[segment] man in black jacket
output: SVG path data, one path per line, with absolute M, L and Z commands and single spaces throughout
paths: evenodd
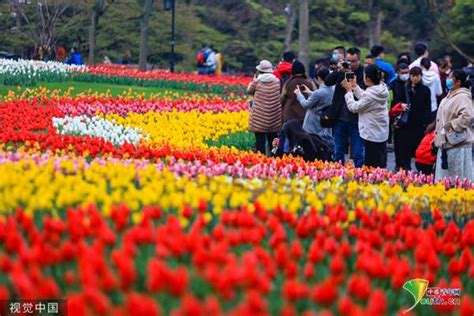
M 404 61 L 407 61 L 404 57 L 395 67 L 397 75 L 397 79 L 393 80 L 389 87 L 392 92 L 393 97 L 390 106 L 391 109 L 398 103 L 407 103 L 405 90 L 406 88 L 407 82 L 409 79 L 409 65 Z M 389 138 L 388 143 L 393 143 L 393 121 L 391 121 L 389 132 Z
M 359 134 L 358 123 L 358 114 L 350 112 L 346 105 L 345 98 L 346 90 L 341 84 L 348 72 L 354 72 L 358 84 L 362 89 L 366 88 L 363 79 L 363 68 L 360 64 L 360 49 L 353 47 L 347 50 L 346 59 L 347 63 L 339 63 L 338 69 L 332 72 L 325 80 L 325 85 L 330 86 L 335 86 L 335 91 L 330 112 L 330 116 L 335 120 L 333 128 L 333 134 L 335 142 L 335 161 L 345 162 L 345 154 L 348 152 L 349 140 L 351 145 L 351 157 L 354 161 L 355 167 L 361 167 L 364 160 L 364 147 L 363 142 Z
M 403 62 L 396 65 L 396 69 L 397 77 L 389 86 L 393 93 L 393 100 L 392 98 L 391 108 L 398 103 L 407 103 L 405 90 L 407 82 L 410 76 L 409 73 L 409 65 Z
M 405 95 L 405 91 L 400 92 L 399 102 L 410 104 L 410 112 L 407 124 L 403 126 L 394 128 L 394 139 L 396 170 L 402 169 L 407 170 L 411 170 L 411 159 L 415 157 L 415 152 L 424 136 L 424 132 L 428 124 L 431 123 L 431 92 L 429 88 L 422 83 L 422 72 L 421 68 L 415 66 L 410 70 L 409 75 L 410 76 L 407 87 L 408 97 L 408 101 Z

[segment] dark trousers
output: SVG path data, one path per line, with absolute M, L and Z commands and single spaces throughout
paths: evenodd
M 394 145 L 396 166 L 396 170 L 402 169 L 407 170 L 411 170 L 411 159 L 415 157 L 415 153 L 424 136 L 424 129 L 415 129 L 397 128 L 394 132 Z
M 256 142 L 256 148 L 257 152 L 259 152 L 263 154 L 266 154 L 266 147 L 267 141 L 270 146 L 272 145 L 273 139 L 277 137 L 277 133 L 275 132 L 264 133 L 260 132 L 256 132 L 255 134 Z
M 304 133 L 302 126 L 303 122 L 299 120 L 295 119 L 291 120 L 290 120 L 283 125 L 283 129 L 282 130 L 285 137 L 288 142 L 288 152 L 290 152 L 294 149 L 296 142 L 296 135 L 300 132 Z
M 365 154 L 364 161 L 364 165 L 374 167 L 386 168 L 386 161 L 387 163 L 386 154 L 386 142 L 375 142 L 364 140 Z
M 416 165 L 416 169 L 421 173 L 426 174 L 424 175 L 429 175 L 433 174 L 433 167 L 435 166 L 416 162 L 415 165 Z
M 354 161 L 355 168 L 361 167 L 364 161 L 364 144 L 362 139 L 360 136 L 357 123 L 338 120 L 335 124 L 333 128 L 333 133 L 335 144 L 335 161 L 345 162 L 345 154 L 347 153 L 349 145 L 349 139 L 351 144 L 351 157 Z

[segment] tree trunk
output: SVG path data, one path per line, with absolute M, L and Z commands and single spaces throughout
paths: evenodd
M 382 26 L 384 15 L 383 11 L 379 10 L 378 10 L 376 18 L 376 24 L 374 34 L 375 35 L 374 40 L 376 44 L 381 44 Z
M 89 51 L 88 64 L 91 65 L 95 65 L 96 61 L 96 35 L 98 23 L 99 15 L 96 8 L 91 9 L 91 23 L 89 29 Z
M 291 49 L 292 38 L 295 25 L 297 17 L 295 2 L 294 3 L 293 1 L 288 3 L 288 13 L 287 11 L 288 18 L 286 30 L 286 34 L 284 44 L 285 47 L 284 50 L 287 51 Z
M 377 34 L 378 10 L 378 5 L 377 0 L 370 0 L 369 3 L 369 15 L 370 19 L 369 24 L 369 48 L 379 43 L 380 35 L 377 39 Z
M 309 13 L 308 0 L 299 0 L 299 51 L 298 58 L 305 66 L 307 71 L 309 68 Z
M 89 28 L 89 58 L 88 63 L 93 66 L 96 62 L 96 46 L 97 30 L 99 23 L 99 19 L 105 12 L 107 10 L 105 0 L 95 0 L 95 4 L 91 10 L 91 24 Z
M 146 70 L 147 64 L 148 50 L 147 43 L 148 37 L 149 21 L 151 14 L 154 0 L 144 0 L 143 9 L 140 22 L 140 41 L 139 64 L 139 70 Z

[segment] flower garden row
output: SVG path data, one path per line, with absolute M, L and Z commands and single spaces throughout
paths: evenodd
M 125 66 L 109 66 L 105 65 L 93 67 L 68 65 L 62 63 L 24 60 L 17 61 L 4 59 L 0 59 L 0 84 L 22 86 L 34 86 L 41 82 L 51 82 L 74 81 L 115 84 L 172 89 L 180 89 L 188 91 L 217 93 L 228 95 L 238 95 L 242 96 L 244 87 L 249 83 L 250 79 L 245 77 L 240 78 L 227 76 L 219 77 L 200 76 L 195 74 L 179 73 L 172 73 L 161 70 L 156 70 L 144 72 Z
M 28 214 L 44 211 L 57 213 L 73 206 L 95 204 L 107 215 L 111 207 L 126 201 L 131 210 L 138 212 L 141 207 L 148 205 L 160 205 L 166 210 L 175 210 L 179 216 L 184 204 L 197 209 L 202 203 L 216 215 L 228 208 L 252 208 L 255 200 L 268 211 L 283 208 L 295 214 L 312 209 L 323 213 L 325 205 L 343 205 L 352 211 L 357 208 L 370 211 L 375 210 L 393 216 L 397 210 L 407 206 L 426 217 L 434 210 L 463 223 L 474 214 L 474 191 L 461 188 L 446 189 L 443 185 L 411 185 L 405 188 L 403 184 L 371 181 L 354 175 L 353 179 L 338 177 L 327 168 L 308 174 L 295 174 L 283 166 L 280 170 L 263 166 L 245 167 L 237 164 L 231 165 L 210 163 L 203 165 L 198 162 L 166 161 L 155 163 L 144 161 L 95 158 L 91 160 L 81 157 L 54 157 L 46 155 L 34 155 L 5 153 L 0 155 L 0 184 L 4 193 L 0 196 L 0 213 L 13 213 L 17 207 L 23 207 Z
M 0 299 L 33 298 L 66 298 L 69 315 L 222 315 L 393 315 L 413 304 L 413 298 L 401 286 L 412 278 L 427 278 L 431 286 L 462 288 L 461 306 L 418 306 L 412 313 L 427 315 L 438 313 L 469 315 L 474 313 L 473 291 L 474 261 L 474 185 L 465 181 L 434 183 L 431 176 L 323 162 L 306 162 L 297 157 L 269 158 L 235 146 L 248 127 L 247 102 L 237 97 L 195 94 L 158 93 L 147 99 L 132 92 L 118 97 L 88 92 L 73 97 L 69 91 L 58 92 L 37 88 L 3 96 L 0 104 Z M 128 68 L 114 66 L 96 71 L 131 80 L 163 80 Z M 215 79 L 185 77 L 174 79 L 202 86 Z
M 35 218 L 19 210 L 0 221 L 0 244 L 3 250 L 0 254 L 0 299 L 4 300 L 15 297 L 53 299 L 60 297 L 67 299 L 68 315 L 299 315 L 393 315 L 411 305 L 411 296 L 401 288 L 406 280 L 421 277 L 440 287 L 462 288 L 463 294 L 459 305 L 421 306 L 415 314 L 424 315 L 456 313 L 463 316 L 471 315 L 474 311 L 473 291 L 474 265 L 474 226 L 472 220 L 461 229 L 453 221 L 446 221 L 435 211 L 428 225 L 422 217 L 408 208 L 400 209 L 391 217 L 385 213 L 354 210 L 352 217 L 345 207 L 326 207 L 324 214 L 314 210 L 294 213 L 280 208 L 270 213 L 255 200 L 252 208 L 225 209 L 217 216 L 212 216 L 206 204 L 200 204 L 196 209 L 183 205 L 180 216 L 156 206 L 144 207 L 136 214 L 124 205 L 111 208 L 107 217 L 93 206 L 67 209 L 63 217 L 40 216 Z
M 42 97 L 0 102 L 0 119 L 2 123 L 0 130 L 0 144 L 5 151 L 17 151 L 31 154 L 48 151 L 58 154 L 73 153 L 79 156 L 146 159 L 151 161 L 158 162 L 169 157 L 208 164 L 213 168 L 220 164 L 249 168 L 261 171 L 252 175 L 259 177 L 273 174 L 307 176 L 313 179 L 327 179 L 338 177 L 366 182 L 377 182 L 388 181 L 392 184 L 400 184 L 405 187 L 411 184 L 432 183 L 433 178 L 411 173 L 407 174 L 403 172 L 395 173 L 385 170 L 356 169 L 339 165 L 318 162 L 307 163 L 297 157 L 286 157 L 282 159 L 273 159 L 247 151 L 240 151 L 231 147 L 214 148 L 207 145 L 207 139 L 215 140 L 228 134 L 231 141 L 234 133 L 247 129 L 248 113 L 242 110 L 244 102 L 224 101 L 216 97 L 207 100 L 197 98 L 191 99 L 184 97 L 173 101 L 94 97 L 88 97 Z M 458 182 L 455 186 L 470 187 L 468 183 Z

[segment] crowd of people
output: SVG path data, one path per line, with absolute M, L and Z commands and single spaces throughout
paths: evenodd
M 410 52 L 400 54 L 394 66 L 385 59 L 384 46 L 374 45 L 362 63 L 360 49 L 354 47 L 347 49 L 341 46 L 335 47 L 329 58 L 318 58 L 308 78 L 305 67 L 292 52 L 285 52 L 275 69 L 269 60 L 262 60 L 256 68 L 255 77 L 248 87 L 248 94 L 253 96 L 250 109 L 249 130 L 255 134 L 257 151 L 269 155 L 295 154 L 310 160 L 319 159 L 336 161 L 344 163 L 348 154 L 357 168 L 363 166 L 387 168 L 387 143 L 393 143 L 396 169 L 411 170 L 413 162 L 418 172 L 435 175 L 435 180 L 458 177 L 473 180 L 472 155 L 474 112 L 473 101 L 468 75 L 464 69 L 453 69 L 451 56 L 447 55 L 436 62 L 430 59 L 428 45 L 419 42 L 414 48 L 416 59 L 412 61 Z
M 222 59 L 222 55 L 218 49 L 215 49 L 213 46 L 203 45 L 199 51 L 196 56 L 196 63 L 198 74 L 203 75 L 211 75 L 222 76 L 222 65 L 223 61 Z

